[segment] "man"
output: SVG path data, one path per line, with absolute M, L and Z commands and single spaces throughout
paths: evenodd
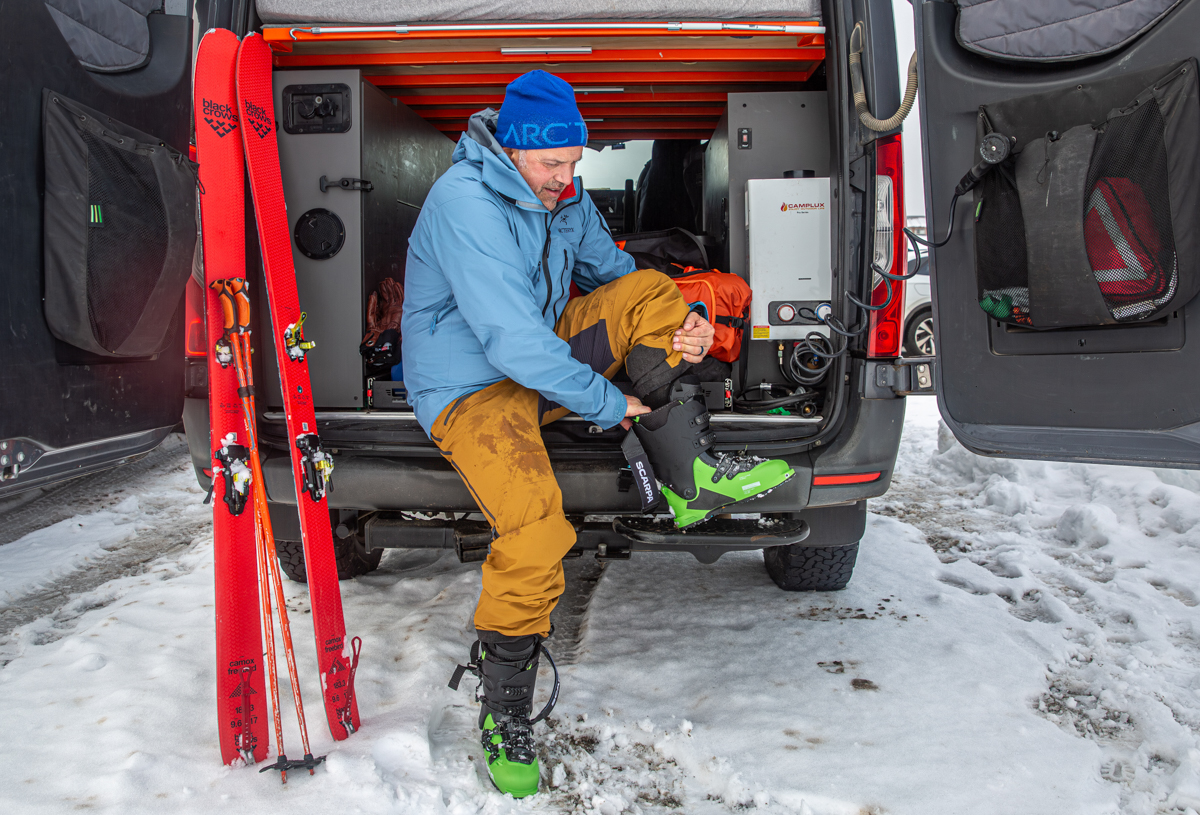
M 575 540 L 539 429 L 571 411 L 607 429 L 637 418 L 637 430 L 679 527 L 702 521 L 730 504 L 766 493 L 794 475 L 786 463 L 711 452 L 712 436 L 697 381 L 686 370 L 703 359 L 713 341 L 713 326 L 692 312 L 672 280 L 654 270 L 636 270 L 633 259 L 615 246 L 601 216 L 573 172 L 588 135 L 568 83 L 539 69 L 510 83 L 499 115 L 490 109 L 474 114 L 453 155 L 454 164 L 431 188 L 410 240 L 402 332 L 405 381 L 418 420 L 460 476 L 495 531 L 474 621 L 479 639 L 467 669 L 481 676 L 480 725 L 491 777 L 499 789 L 519 797 L 537 792 L 539 772 L 529 718 L 542 640 L 550 633 L 549 617 L 564 587 L 561 560 Z M 632 380 L 634 395 L 625 395 L 608 380 L 624 367 Z M 567 302 L 572 281 L 587 294 Z

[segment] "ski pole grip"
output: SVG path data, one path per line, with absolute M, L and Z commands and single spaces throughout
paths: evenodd
M 224 328 L 227 333 L 234 328 L 236 320 L 235 306 L 226 284 L 225 280 L 217 280 L 210 283 L 210 288 L 217 292 L 222 309 L 224 320 Z
M 248 298 L 246 280 L 239 278 L 235 278 L 227 282 L 227 286 L 232 288 L 234 298 L 236 302 L 237 324 L 239 331 L 243 333 L 249 330 L 250 320 L 250 302 Z

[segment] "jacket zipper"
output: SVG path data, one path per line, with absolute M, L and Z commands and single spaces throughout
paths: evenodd
M 579 201 L 573 201 L 549 214 L 546 229 L 546 237 L 543 249 L 541 265 L 547 291 L 545 303 L 542 310 L 542 315 L 544 318 L 551 304 L 553 294 L 553 287 L 549 269 L 549 253 L 551 238 L 551 228 L 557 215 Z M 565 249 L 563 257 L 567 257 Z
M 546 234 L 543 250 L 541 263 L 546 289 L 546 299 L 542 311 L 542 315 L 544 318 L 551 303 L 553 289 L 552 282 L 548 266 L 550 242 L 551 242 L 551 227 L 554 219 L 554 215 L 550 214 L 547 221 Z
M 431 322 L 430 335 L 434 334 L 440 320 L 452 310 L 454 305 L 453 296 L 451 294 L 442 305 L 435 313 Z

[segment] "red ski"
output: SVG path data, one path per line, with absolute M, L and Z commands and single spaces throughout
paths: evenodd
M 205 285 L 208 349 L 208 382 L 213 491 L 218 722 L 222 760 L 226 765 L 241 760 L 251 763 L 265 759 L 268 751 L 268 728 L 253 504 L 249 501 L 248 434 L 238 390 L 237 375 L 227 348 L 217 349 L 225 328 L 217 293 Z M 194 108 L 206 282 L 245 275 L 243 158 L 234 77 L 238 38 L 229 30 L 217 29 L 206 32 L 199 46 L 194 78 Z
M 353 689 L 360 639 L 347 644 L 329 512 L 325 496 L 333 461 L 320 447 L 305 355 L 313 346 L 303 340 L 303 315 L 299 307 L 289 225 L 282 186 L 276 136 L 276 115 L 273 97 L 271 51 L 260 35 L 250 34 L 242 41 L 237 55 L 236 82 L 241 134 L 253 196 L 284 403 L 312 611 L 322 693 L 331 733 L 338 741 L 357 731 L 360 721 Z

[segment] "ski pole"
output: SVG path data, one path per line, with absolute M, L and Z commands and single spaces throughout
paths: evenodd
M 250 305 L 245 279 L 233 278 L 223 282 L 230 310 L 235 316 L 236 332 L 232 334 L 234 360 L 239 382 L 239 390 L 248 430 L 252 493 L 254 498 L 257 527 L 261 530 L 260 577 L 264 592 L 273 592 L 278 610 L 285 657 L 288 667 L 304 755 L 302 760 L 288 760 L 280 743 L 279 757 L 275 765 L 263 769 L 279 768 L 285 779 L 287 768 L 305 767 L 312 773 L 324 757 L 314 758 L 311 754 L 286 604 L 270 518 L 254 426 L 256 411 L 249 334 Z
M 276 737 L 278 757 L 277 763 L 286 762 L 286 757 L 282 729 L 282 720 L 279 697 L 274 630 L 268 580 L 265 563 L 265 548 L 263 542 L 264 535 L 260 520 L 256 512 L 255 521 L 255 537 L 262 615 L 265 623 L 267 660 L 268 660 L 269 682 L 274 726 Z M 281 781 L 286 784 L 286 766 L 280 767 L 281 772 Z M 275 766 L 271 765 L 260 770 L 262 772 Z
M 261 614 L 265 623 L 268 681 L 271 698 L 273 719 L 278 753 L 281 757 L 285 756 L 278 688 L 277 667 L 273 619 L 270 598 L 270 583 L 266 565 L 262 525 L 255 502 L 255 540 Z M 218 293 L 223 315 L 225 332 L 217 346 L 233 357 L 239 384 L 239 394 L 242 398 L 244 413 L 246 405 L 246 386 L 239 360 L 238 329 L 238 310 L 234 291 L 224 279 L 212 282 L 211 287 Z M 249 450 L 254 450 L 253 431 L 248 427 Z M 286 768 L 281 768 L 282 783 L 286 783 Z M 252 468 L 252 487 L 258 476 Z
M 269 514 L 256 439 L 250 453 L 252 472 L 252 485 L 256 483 L 255 495 L 256 513 L 262 519 L 265 560 L 268 569 L 270 584 L 274 592 L 278 609 L 285 656 L 287 662 L 304 754 L 302 762 L 290 761 L 290 767 L 306 766 L 313 775 L 315 766 L 324 758 L 314 759 L 310 749 L 290 626 L 290 618 L 287 612 L 280 569 Z M 249 365 L 249 333 L 242 335 L 244 346 L 240 354 L 245 362 L 250 416 L 255 415 L 252 371 Z

